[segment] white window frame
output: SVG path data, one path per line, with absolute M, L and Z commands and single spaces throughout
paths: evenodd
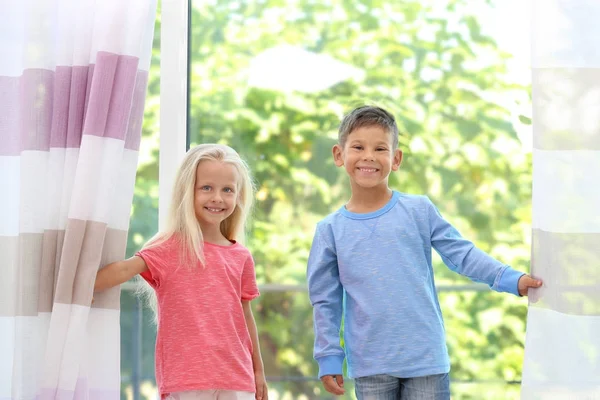
M 161 13 L 160 100 L 159 143 L 159 231 L 164 229 L 172 195 L 172 188 L 178 168 L 187 150 L 186 140 L 187 128 L 188 42 L 188 0 L 162 0 Z

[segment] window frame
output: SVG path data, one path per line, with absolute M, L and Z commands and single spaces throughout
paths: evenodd
M 164 229 L 172 194 L 172 187 L 179 165 L 186 153 L 189 141 L 187 133 L 188 117 L 189 40 L 189 19 L 191 2 L 187 0 L 162 0 L 161 11 L 160 87 L 159 156 L 159 231 Z M 163 46 L 163 42 L 176 45 Z

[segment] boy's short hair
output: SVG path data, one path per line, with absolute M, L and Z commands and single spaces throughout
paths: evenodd
M 388 132 L 392 137 L 394 150 L 398 145 L 398 140 L 399 132 L 393 115 L 384 109 L 376 106 L 361 106 L 353 110 L 344 117 L 339 127 L 338 138 L 339 144 L 343 147 L 350 133 L 356 129 L 362 127 L 379 126 Z

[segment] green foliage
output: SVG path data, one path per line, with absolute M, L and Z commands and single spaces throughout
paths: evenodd
M 250 163 L 258 185 L 257 203 L 247 242 L 255 257 L 259 283 L 304 284 L 307 255 L 316 222 L 348 199 L 349 189 L 343 171 L 336 170 L 330 155 L 342 114 L 363 103 L 378 104 L 393 112 L 399 124 L 404 161 L 400 172 L 391 177 L 391 185 L 402 192 L 427 194 L 454 225 L 484 250 L 519 269 L 528 270 L 531 189 L 530 156 L 522 151 L 507 110 L 490 100 L 490 94 L 509 96 L 516 88 L 505 79 L 505 59 L 491 38 L 484 35 L 466 0 L 394 1 L 372 0 L 293 1 L 288 0 L 195 2 L 192 11 L 192 44 L 190 128 L 193 143 L 210 142 L 226 143 L 237 149 Z M 520 379 L 526 308 L 524 301 L 499 294 L 447 292 L 440 295 L 445 318 L 454 381 L 486 380 L 516 381 Z M 305 292 L 266 293 L 254 304 L 268 376 L 314 377 L 317 368 L 312 358 L 312 312 Z M 285 43 L 330 56 L 365 71 L 363 79 L 344 81 L 318 93 L 284 92 L 248 87 L 248 69 L 253 58 L 265 50 Z M 160 52 L 156 46 L 150 76 L 141 164 L 138 173 L 128 251 L 129 255 L 156 231 L 157 179 L 158 60 Z M 454 398 L 509 398 L 518 395 L 518 385 L 487 384 L 483 386 L 456 383 L 453 388 Z M 295 398 L 300 394 L 310 398 L 326 398 L 318 383 L 305 380 L 271 383 L 272 387 Z M 436 260 L 437 284 L 466 283 Z

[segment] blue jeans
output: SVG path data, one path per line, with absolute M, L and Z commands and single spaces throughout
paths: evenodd
M 440 374 L 421 377 L 409 378 L 399 378 L 388 375 L 377 375 L 358 378 L 355 379 L 355 392 L 358 400 L 450 400 L 449 378 L 448 374 Z

